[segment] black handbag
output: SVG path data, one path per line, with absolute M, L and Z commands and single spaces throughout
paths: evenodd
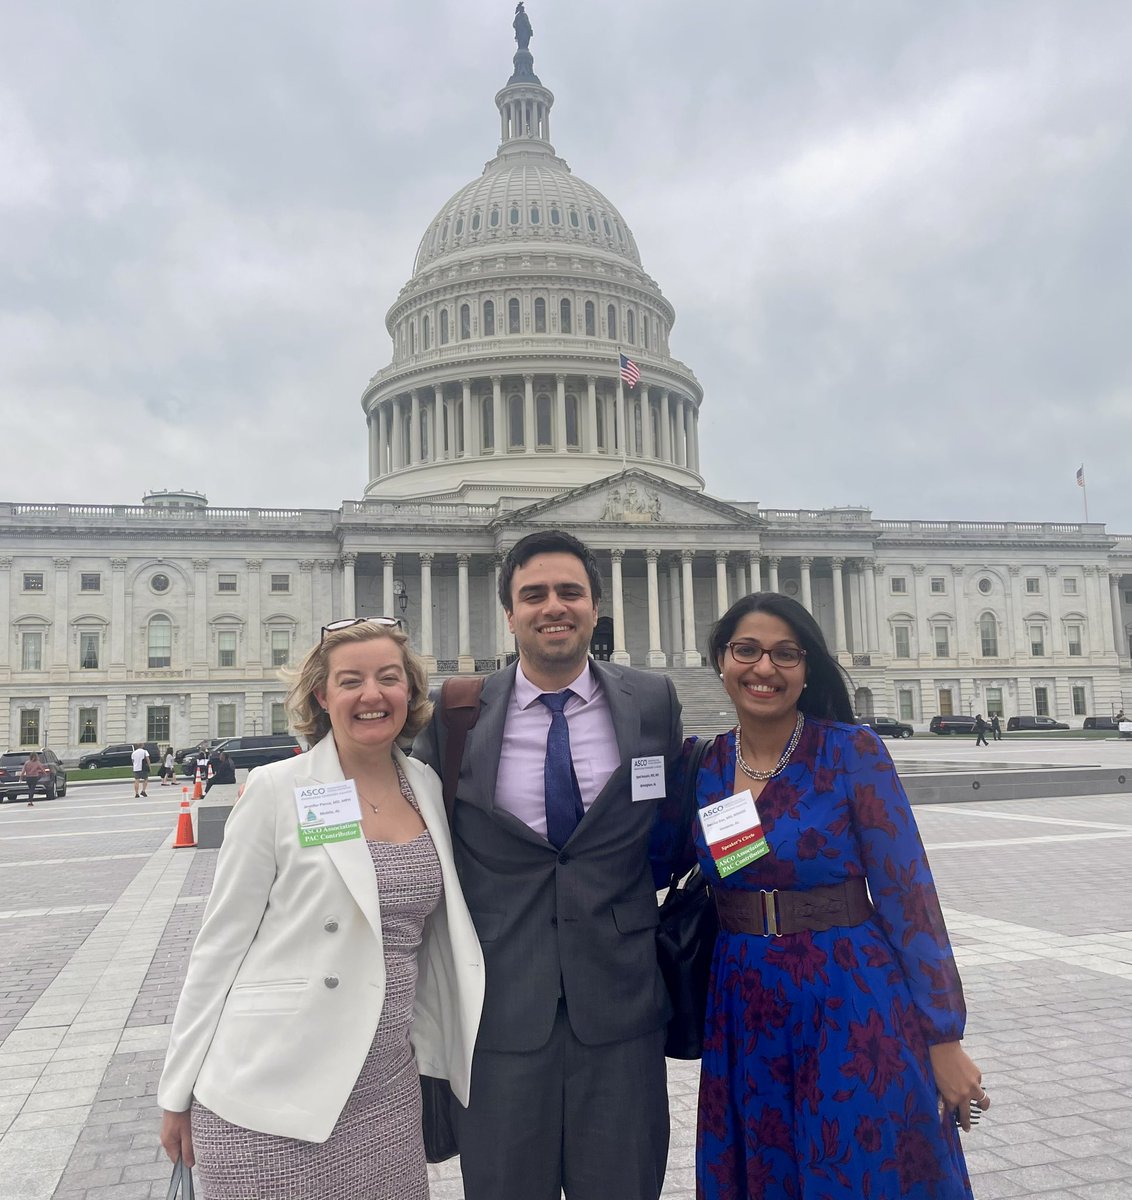
M 455 1101 L 448 1080 L 422 1075 L 420 1079 L 422 1102 L 422 1126 L 426 1160 L 430 1163 L 439 1163 L 454 1157 L 458 1152 L 452 1115 L 451 1106 Z
M 194 1200 L 194 1188 L 191 1168 L 185 1165 L 179 1156 L 174 1165 L 167 1193 L 166 1200 Z
M 697 864 L 682 880 L 673 875 L 665 898 L 660 907 L 657 941 L 658 960 L 673 1010 L 667 1029 L 665 1048 L 666 1058 L 697 1059 L 702 1055 L 708 984 L 718 925 L 718 918 L 710 887 Z M 679 844 L 684 845 L 690 836 L 697 809 L 696 792 L 699 770 L 708 742 L 702 738 L 697 740 L 690 754 L 685 782 L 682 811 L 687 818 Z

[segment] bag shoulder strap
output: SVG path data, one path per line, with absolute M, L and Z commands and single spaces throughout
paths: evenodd
M 678 844 L 683 847 L 691 840 L 697 808 L 697 791 L 698 779 L 702 762 L 710 743 L 708 738 L 698 737 L 689 754 L 682 798 L 682 813 L 684 820 L 681 837 Z
M 447 729 L 447 737 L 442 776 L 443 797 L 447 818 L 451 826 L 461 762 L 467 735 L 478 719 L 484 676 L 451 676 L 442 684 L 440 695 L 440 707 L 441 717 Z

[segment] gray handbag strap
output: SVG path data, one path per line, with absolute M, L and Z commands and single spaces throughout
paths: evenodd
M 178 1158 L 174 1165 L 167 1194 L 166 1200 L 177 1200 L 178 1196 L 183 1200 L 194 1200 L 194 1188 L 191 1168 L 185 1166 L 182 1159 Z

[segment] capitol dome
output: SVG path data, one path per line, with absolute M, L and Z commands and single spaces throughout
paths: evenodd
M 552 95 L 533 72 L 533 57 L 523 45 L 514 56 L 514 73 L 496 97 L 501 143 L 481 175 L 454 194 L 430 222 L 419 244 L 411 277 L 387 315 L 394 360 L 372 378 L 361 400 L 369 424 L 370 497 L 496 499 L 502 495 L 537 498 L 608 476 L 630 461 L 687 487 L 701 489 L 697 429 L 702 390 L 692 371 L 669 355 L 668 340 L 676 313 L 646 271 L 627 221 L 599 190 L 573 174 L 550 142 Z M 623 377 L 621 354 L 633 361 Z

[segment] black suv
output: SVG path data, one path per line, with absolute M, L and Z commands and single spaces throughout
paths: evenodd
M 176 750 L 174 756 L 175 762 L 179 764 L 190 762 L 195 763 L 198 754 L 203 748 L 210 754 L 230 739 L 220 738 L 214 738 L 206 740 L 185 748 Z
M 1114 717 L 1089 716 L 1085 718 L 1083 724 L 1083 729 L 1088 730 L 1118 730 L 1120 722 Z
M 237 769 L 255 767 L 286 759 L 303 752 L 302 747 L 293 735 L 262 735 L 235 737 L 221 740 L 209 749 L 210 757 L 223 750 Z M 184 762 L 184 772 L 187 778 L 195 775 L 195 759 L 190 755 Z
M 109 744 L 99 751 L 84 755 L 79 760 L 79 769 L 106 767 L 132 766 L 132 755 L 134 748 L 134 742 Z M 149 752 L 151 773 L 155 773 L 164 759 L 156 743 L 144 742 L 144 747 Z
M 1063 731 L 1069 729 L 1069 725 L 1047 716 L 1039 716 L 1025 715 L 1010 717 L 1007 723 L 1007 731 Z
M 912 726 L 889 717 L 872 716 L 865 718 L 861 718 L 859 724 L 869 727 L 876 733 L 881 736 L 900 738 L 911 738 L 915 734 Z
M 940 735 L 956 733 L 973 733 L 976 719 L 972 716 L 959 714 L 933 716 L 929 724 L 929 732 Z
M 49 748 L 33 751 L 9 751 L 0 756 L 0 804 L 9 797 L 26 798 L 28 785 L 27 781 L 19 778 L 20 772 L 32 753 L 36 754 L 41 762 L 49 768 L 50 774 L 41 778 L 47 799 L 65 796 L 67 788 L 67 774 L 57 755 Z

